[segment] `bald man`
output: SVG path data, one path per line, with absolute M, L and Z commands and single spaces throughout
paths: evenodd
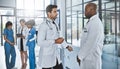
M 81 38 L 81 43 L 80 50 L 77 57 L 77 60 L 80 66 L 80 69 L 100 69 L 102 68 L 101 64 L 102 66 L 101 58 L 103 45 L 104 35 L 104 31 L 103 24 L 98 16 L 96 11 L 97 9 L 97 5 L 93 3 L 88 3 L 85 7 L 85 15 L 87 19 L 88 17 L 88 21 L 85 27 L 84 27 L 80 40 Z

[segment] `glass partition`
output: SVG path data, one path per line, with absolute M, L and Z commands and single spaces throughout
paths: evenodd
M 66 40 L 67 42 L 72 44 L 74 46 L 81 46 L 79 45 L 80 41 L 80 37 L 82 29 L 86 24 L 88 20 L 87 18 L 86 20 L 84 13 L 84 9 L 86 4 L 92 2 L 92 3 L 96 3 L 98 6 L 98 11 L 99 13 L 97 14 L 102 14 L 102 17 L 99 18 L 101 18 L 104 25 L 104 29 L 105 37 L 103 51 L 102 60 L 103 64 L 102 69 L 119 69 L 120 67 L 120 57 L 119 59 L 120 53 L 120 1 L 118 0 L 111 1 L 107 0 L 66 0 L 66 20 L 67 18 L 66 22 L 67 23 L 66 26 L 67 33 L 66 31 L 67 36 Z

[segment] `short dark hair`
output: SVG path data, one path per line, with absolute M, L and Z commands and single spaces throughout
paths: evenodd
M 10 21 L 9 20 L 6 24 L 5 28 L 9 27 L 7 26 L 12 26 L 12 22 Z
M 94 3 L 89 3 L 86 5 L 92 8 L 92 9 L 97 10 L 97 5 Z
M 53 8 L 57 8 L 57 5 L 48 5 L 46 8 L 46 13 L 51 12 Z
M 25 22 L 25 19 L 20 19 L 20 22 Z

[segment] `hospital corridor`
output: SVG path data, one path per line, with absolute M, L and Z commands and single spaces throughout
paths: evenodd
M 120 69 L 120 0 L 0 0 L 0 69 Z

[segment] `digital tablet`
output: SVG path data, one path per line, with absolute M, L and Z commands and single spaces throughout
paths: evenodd
M 16 34 L 17 37 L 21 37 L 23 35 L 21 34 Z

